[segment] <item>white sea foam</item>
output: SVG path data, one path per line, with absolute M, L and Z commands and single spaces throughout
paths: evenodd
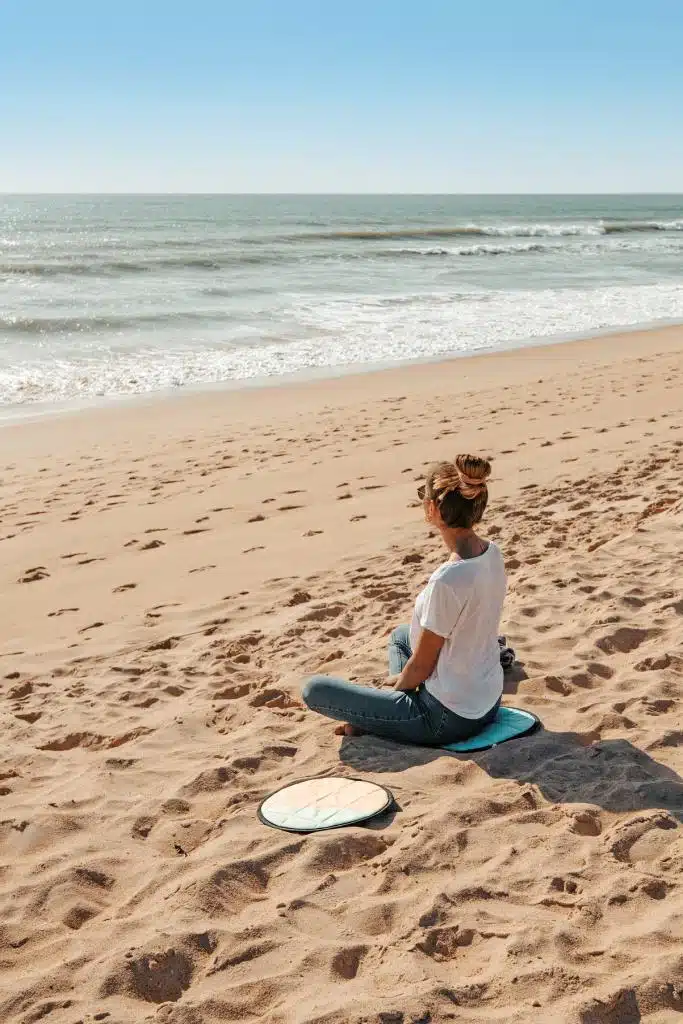
M 481 234 L 497 237 L 543 237 L 594 236 L 604 233 L 604 226 L 599 223 L 583 222 L 585 223 L 547 223 L 525 224 L 506 224 L 480 227 Z
M 433 293 L 400 297 L 389 295 L 357 296 L 316 302 L 302 295 L 291 302 L 287 334 L 257 339 L 253 343 L 225 346 L 197 336 L 188 343 L 171 343 L 162 351 L 148 347 L 129 352 L 101 346 L 96 350 L 66 352 L 53 348 L 49 358 L 24 358 L 10 367 L 0 367 L 0 400 L 12 403 L 74 399 L 102 395 L 131 394 L 256 377 L 268 377 L 326 367 L 356 366 L 460 354 L 566 335 L 683 318 L 683 285 L 657 285 L 600 289 L 554 289 L 531 291 Z

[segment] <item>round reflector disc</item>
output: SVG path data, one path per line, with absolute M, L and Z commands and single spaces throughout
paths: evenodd
M 310 832 L 361 823 L 387 810 L 393 804 L 393 796 L 387 789 L 374 783 L 356 779 L 330 776 L 303 780 L 289 784 L 267 797 L 258 808 L 258 816 L 263 823 L 284 830 L 294 832 Z

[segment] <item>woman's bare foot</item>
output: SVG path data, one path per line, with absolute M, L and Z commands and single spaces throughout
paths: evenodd
M 335 728 L 335 735 L 344 736 L 360 736 L 365 734 L 365 731 L 348 723 L 343 723 Z

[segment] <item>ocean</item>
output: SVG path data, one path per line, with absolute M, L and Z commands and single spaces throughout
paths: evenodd
M 38 403 L 72 402 L 282 376 L 294 373 L 359 368 L 504 348 L 625 327 L 683 320 L 683 196 L 149 196 L 0 196 L 0 404 L 6 409 Z

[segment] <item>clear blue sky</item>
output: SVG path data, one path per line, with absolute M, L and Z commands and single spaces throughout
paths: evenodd
M 683 191 L 683 0 L 413 0 L 186 0 L 0 0 L 0 191 L 503 192 Z

